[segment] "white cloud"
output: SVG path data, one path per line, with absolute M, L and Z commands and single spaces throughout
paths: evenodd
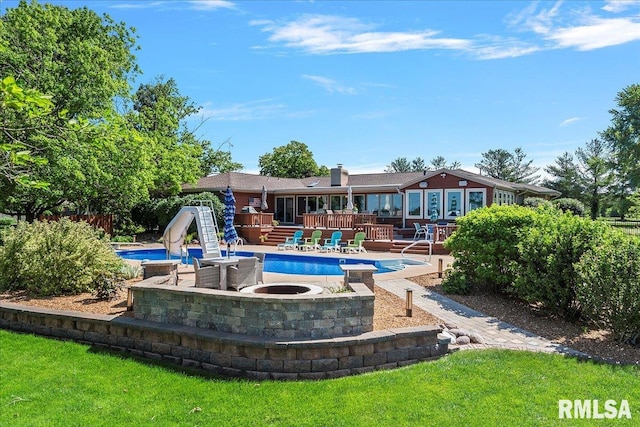
M 608 19 L 592 18 L 588 24 L 577 26 L 557 29 L 551 34 L 549 34 L 548 39 L 555 41 L 559 47 L 573 47 L 583 51 L 618 45 L 637 40 L 640 40 L 640 22 L 627 18 Z
M 572 117 L 561 122 L 559 126 L 562 127 L 570 125 L 583 119 L 584 118 L 578 117 Z
M 312 81 L 319 85 L 329 92 L 349 95 L 353 95 L 357 93 L 357 90 L 354 88 L 341 85 L 334 80 L 326 77 L 311 75 L 304 75 L 301 77 Z
M 584 51 L 622 44 L 640 39 L 640 18 L 636 16 L 613 18 L 604 18 L 593 14 L 588 8 L 568 11 L 562 14 L 560 9 L 564 2 L 558 1 L 549 9 L 537 10 L 538 3 L 533 3 L 526 8 L 518 15 L 511 18 L 509 24 L 523 31 L 531 31 L 540 36 L 544 40 L 553 43 L 546 48 L 574 48 Z M 621 6 L 610 2 L 611 9 L 622 11 Z M 632 3 L 640 3 L 640 1 L 633 1 Z
M 263 26 L 262 31 L 270 33 L 269 42 L 284 43 L 285 46 L 300 49 L 313 54 L 356 53 L 385 52 L 391 52 L 422 49 L 445 49 L 464 50 L 470 47 L 470 40 L 438 37 L 439 32 L 431 30 L 399 32 L 380 32 L 372 31 L 374 26 L 362 23 L 359 19 L 325 15 L 304 15 L 300 19 L 290 22 L 278 23 L 271 21 L 252 21 L 250 25 Z
M 149 9 L 153 8 L 176 9 L 181 8 L 182 4 L 178 2 L 162 0 L 160 1 L 140 1 L 128 3 L 118 3 L 110 4 L 109 7 L 117 9 Z M 201 10 L 214 10 L 226 8 L 229 9 L 235 9 L 235 3 L 225 0 L 190 0 L 186 3 L 191 6 L 192 9 Z
M 210 10 L 225 9 L 223 8 L 230 9 L 235 9 L 236 5 L 232 2 L 225 0 L 190 0 L 189 2 L 193 7 L 194 9 L 201 10 Z
M 607 0 L 605 5 L 602 9 L 609 12 L 616 13 L 624 11 L 630 8 L 640 7 L 640 0 Z
M 262 100 L 258 100 L 245 103 L 238 103 L 222 108 L 213 108 L 207 104 L 198 114 L 205 119 L 224 121 L 237 121 L 260 120 L 268 118 L 276 114 L 281 114 L 286 106 L 283 104 L 273 103 L 274 99 L 266 99 Z

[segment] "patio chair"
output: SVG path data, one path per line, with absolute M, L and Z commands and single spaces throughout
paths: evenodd
M 423 228 L 426 232 L 425 239 L 433 242 L 434 240 L 434 225 L 432 224 L 425 224 Z
M 418 239 L 420 236 L 424 236 L 426 238 L 427 231 L 418 223 L 416 222 L 414 223 L 415 231 L 414 236 L 414 240 Z
M 258 259 L 254 257 L 242 258 L 238 260 L 238 266 L 233 265 L 228 267 L 228 275 L 227 279 L 229 288 L 232 288 L 238 291 L 245 287 L 255 285 L 257 284 L 257 269 Z
M 320 248 L 320 252 L 335 251 L 340 250 L 340 241 L 342 237 L 342 231 L 334 231 L 329 239 L 325 239 L 324 244 Z
M 366 249 L 362 246 L 366 236 L 365 232 L 358 232 L 354 234 L 354 239 L 347 241 L 347 245 L 343 249 L 347 252 L 352 253 L 359 252 L 357 253 L 366 252 Z
M 257 282 L 265 283 L 264 282 L 263 278 L 264 264 L 266 254 L 264 253 L 254 253 L 254 257 L 258 258 L 257 259 L 256 279 L 256 283 Z
M 306 251 L 319 249 L 320 245 L 320 241 L 322 237 L 322 230 L 314 230 L 309 238 L 306 238 L 302 243 L 298 245 L 298 249 L 304 250 Z
M 211 266 L 201 266 L 199 259 L 193 257 L 193 263 L 195 274 L 195 287 L 210 288 L 216 289 L 220 289 L 220 266 L 215 265 Z
M 303 238 L 303 230 L 299 230 L 295 231 L 293 236 L 289 237 L 286 238 L 284 243 L 278 245 L 278 249 L 293 249 L 297 248 L 300 243 L 302 242 Z

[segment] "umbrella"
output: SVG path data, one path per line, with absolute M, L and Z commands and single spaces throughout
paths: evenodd
M 224 239 L 227 243 L 228 248 L 227 250 L 227 254 L 229 257 L 229 247 L 231 243 L 235 242 L 238 238 L 238 236 L 234 226 L 235 206 L 235 198 L 232 191 L 230 187 L 228 187 L 225 193 L 224 202 L 225 207 L 223 212 L 224 222 Z
M 262 196 L 261 205 L 261 209 L 264 210 L 268 209 L 267 196 L 267 191 L 265 186 L 263 184 L 262 191 Z
M 346 208 L 349 210 L 353 210 L 354 206 L 353 204 L 353 200 L 352 187 L 350 186 L 348 186 L 347 195 L 347 204 Z

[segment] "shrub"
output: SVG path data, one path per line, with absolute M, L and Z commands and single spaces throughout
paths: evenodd
M 459 270 L 455 269 L 448 269 L 445 273 L 442 282 L 442 286 L 443 290 L 449 293 L 456 294 L 465 295 L 471 292 L 472 288 L 465 274 Z
M 159 199 L 155 199 L 135 207 L 132 211 L 132 218 L 135 223 L 143 225 L 148 230 L 158 229 L 162 232 L 183 206 L 195 204 L 201 200 L 212 203 L 218 224 L 223 224 L 223 214 L 224 206 L 220 199 L 213 193 L 204 192 L 182 196 L 173 196 Z M 191 233 L 195 231 L 195 227 L 192 223 Z
M 529 198 L 525 198 L 523 202 L 523 206 L 533 208 L 537 208 L 541 206 L 545 206 L 549 207 L 553 206 L 551 202 L 545 199 L 538 197 L 527 197 Z
M 593 248 L 585 253 L 575 267 L 580 279 L 576 288 L 576 300 L 581 304 L 584 315 L 596 324 L 613 332 L 615 338 L 621 342 L 625 341 L 638 345 L 640 338 L 640 241 L 616 232 L 614 236 L 602 242 L 598 248 Z
M 82 292 L 95 290 L 97 279 L 102 276 L 117 277 L 124 261 L 114 253 L 105 237 L 98 234 L 91 226 L 84 222 L 72 222 L 67 219 L 63 219 L 58 222 L 37 222 L 31 223 L 21 222 L 14 228 L 6 232 L 4 245 L 0 247 L 0 289 L 6 290 L 17 289 L 24 289 L 36 294 L 49 295 L 76 294 Z
M 516 244 L 535 222 L 536 217 L 541 211 L 514 205 L 510 206 L 501 206 L 493 205 L 485 208 L 473 210 L 463 217 L 459 217 L 456 222 L 458 226 L 456 232 L 445 241 L 444 245 L 455 258 L 453 268 L 465 277 L 472 286 L 488 287 L 497 292 L 508 292 L 516 278 L 521 259 Z
M 567 213 L 563 215 L 543 214 L 537 216 L 535 226 L 522 235 L 518 247 L 520 254 L 520 268 L 513 288 L 519 297 L 531 302 L 539 302 L 552 311 L 568 318 L 578 317 L 579 311 L 575 297 L 577 278 L 574 266 L 580 259 L 582 255 L 604 239 L 606 234 L 612 232 L 606 225 Z
M 553 205 L 559 209 L 564 212 L 569 212 L 575 215 L 580 216 L 584 216 L 585 211 L 585 207 L 583 203 L 576 199 L 570 198 L 560 198 L 562 199 L 557 199 L 553 201 Z

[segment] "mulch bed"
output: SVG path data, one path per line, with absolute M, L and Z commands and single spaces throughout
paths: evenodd
M 561 344 L 590 355 L 597 359 L 615 363 L 640 365 L 640 348 L 616 342 L 608 331 L 597 329 L 584 322 L 571 322 L 545 312 L 537 306 L 502 295 L 475 292 L 469 295 L 461 295 L 449 294 L 443 290 L 440 284 L 442 280 L 437 278 L 437 273 L 413 277 L 408 279 L 446 297 L 486 314 L 543 337 L 555 343 Z

